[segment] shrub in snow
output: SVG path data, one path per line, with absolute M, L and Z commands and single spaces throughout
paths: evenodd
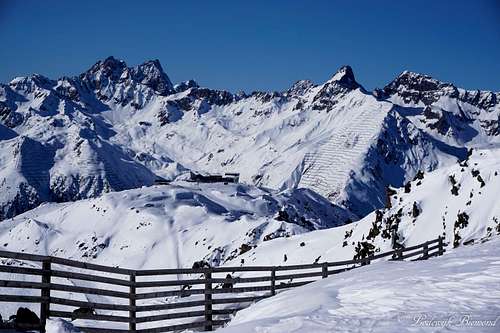
M 416 218 L 417 217 L 420 215 L 420 210 L 416 202 L 413 203 L 412 212 L 412 217 Z
M 398 239 L 400 237 L 396 235 L 399 228 L 399 223 L 401 222 L 401 218 L 403 214 L 402 212 L 402 208 L 400 208 L 397 212 L 391 215 L 386 219 L 385 223 L 385 227 L 382 231 L 382 238 L 387 239 L 391 239 L 393 236 L 394 233 Z M 376 216 L 376 218 L 382 218 L 383 214 L 379 216 L 378 212 Z
M 23 330 L 24 329 L 31 329 L 36 326 L 40 325 L 40 320 L 36 314 L 27 308 L 21 307 L 17 310 L 17 312 L 14 319 L 15 328 Z
M 240 255 L 245 253 L 252 249 L 252 247 L 250 245 L 246 244 L 241 244 L 240 249 Z
M 480 175 L 479 176 L 478 174 L 477 179 L 480 183 L 480 186 L 483 187 L 485 186 L 485 182 L 484 181 Z
M 210 268 L 211 266 L 207 261 L 201 260 L 202 261 L 197 261 L 193 263 L 192 267 L 193 269 Z
M 455 228 L 459 228 L 461 229 L 465 228 L 468 224 L 469 217 L 467 213 L 463 212 L 458 214 L 457 215 L 457 219 L 455 223 Z
M 386 203 L 385 207 L 387 208 L 391 208 L 392 207 L 391 196 L 395 195 L 397 192 L 389 186 L 387 186 L 386 189 Z
M 224 282 L 222 285 L 222 289 L 233 289 L 233 283 L 232 281 L 230 282 Z M 232 278 L 231 274 L 227 274 L 225 278 L 228 279 L 232 279 Z
M 424 178 L 424 174 L 423 172 L 419 170 L 416 174 L 413 179 L 413 181 L 418 180 L 422 180 Z
M 372 222 L 372 226 L 366 238 L 368 240 L 374 240 L 376 236 L 377 236 L 380 234 L 381 224 L 376 222 Z
M 451 184 L 452 184 L 451 193 L 456 196 L 458 196 L 459 184 L 458 185 L 454 175 L 450 175 L 448 178 Z
M 82 317 L 93 315 L 95 314 L 95 310 L 93 308 L 87 307 L 76 308 L 72 313 L 72 320 L 75 320 Z
M 462 238 L 459 234 L 459 230 L 464 228 L 467 227 L 469 219 L 469 215 L 467 213 L 463 212 L 457 214 L 457 220 L 455 221 L 454 228 L 454 239 L 453 243 L 454 247 L 458 247 Z
M 364 241 L 365 242 L 358 242 L 355 248 L 355 254 L 353 258 L 354 260 L 361 259 L 371 256 L 373 256 L 375 252 L 375 246 L 372 244 L 368 242 Z

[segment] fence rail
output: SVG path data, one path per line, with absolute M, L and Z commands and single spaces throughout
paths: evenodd
M 443 238 L 439 238 L 406 248 L 400 248 L 361 259 L 300 265 L 276 266 L 215 267 L 211 268 L 185 269 L 134 270 L 88 263 L 63 258 L 4 251 L 0 251 L 0 258 L 12 259 L 5 264 L 0 265 L 0 273 L 10 273 L 22 276 L 41 276 L 41 282 L 21 280 L 0 280 L 0 287 L 18 290 L 40 290 L 40 296 L 8 294 L 0 293 L 0 302 L 29 303 L 40 303 L 40 331 L 44 333 L 47 317 L 57 317 L 127 324 L 123 329 L 113 329 L 93 327 L 78 327 L 85 332 L 130 332 L 151 333 L 172 331 L 191 328 L 209 331 L 228 322 L 228 316 L 244 308 L 246 304 L 272 296 L 279 290 L 301 286 L 326 277 L 369 264 L 375 260 L 388 257 L 392 260 L 402 260 L 411 258 L 419 260 L 443 254 L 445 250 Z M 157 327 L 136 328 L 146 323 L 171 321 L 177 320 Z M 143 303 L 160 298 L 169 298 L 167 303 Z M 253 273 L 257 276 L 233 276 L 238 273 Z M 79 300 L 69 298 L 69 293 L 81 296 Z M 220 297 L 228 294 L 240 294 L 235 297 Z M 60 283 L 65 279 L 70 279 L 72 284 Z M 33 267 L 32 262 L 41 263 L 41 267 Z M 229 274 L 224 277 L 214 276 L 222 273 Z M 189 278 L 178 278 L 179 275 L 189 275 Z M 88 297 L 96 297 L 97 301 L 90 301 Z M 214 308 L 214 306 L 230 306 L 225 308 Z M 78 269 L 92 272 L 75 272 Z M 188 318 L 190 322 L 178 322 Z M 108 276 L 98 275 L 106 272 Z M 162 280 L 152 280 L 158 277 Z M 103 302 L 104 297 L 109 302 Z

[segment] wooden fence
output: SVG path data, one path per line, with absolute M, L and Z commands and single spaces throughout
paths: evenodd
M 40 331 L 44 332 L 47 318 L 54 317 L 113 323 L 114 328 L 92 327 L 78 327 L 85 332 L 132 332 L 151 333 L 173 331 L 191 328 L 208 331 L 229 321 L 228 316 L 258 300 L 275 295 L 278 290 L 301 286 L 322 278 L 368 264 L 375 260 L 388 257 L 393 260 L 401 260 L 411 258 L 417 260 L 443 254 L 445 250 L 443 239 L 439 238 L 418 245 L 394 250 L 362 259 L 301 265 L 222 267 L 185 269 L 134 270 L 100 265 L 60 258 L 31 254 L 0 251 L 0 258 L 8 258 L 0 268 L 0 273 L 8 273 L 9 278 L 22 276 L 21 279 L 0 280 L 0 288 L 8 288 L 16 291 L 22 290 L 24 294 L 5 294 L 0 290 L 0 302 L 29 303 L 40 303 Z M 39 296 L 25 294 L 29 290 L 40 290 Z M 41 281 L 25 281 L 28 275 L 31 279 L 41 276 Z M 90 296 L 99 298 L 99 301 L 89 301 Z M 103 298 L 111 298 L 110 302 L 102 302 Z M 185 312 L 184 308 L 200 308 Z M 151 303 L 155 299 L 162 299 L 162 302 Z M 152 323 L 164 322 L 153 328 Z M 145 329 L 136 326 L 149 324 Z M 115 328 L 122 324 L 124 328 Z M 72 283 L 64 285 L 64 281 Z M 73 299 L 78 295 L 81 299 Z M 103 284 L 108 287 L 97 286 Z

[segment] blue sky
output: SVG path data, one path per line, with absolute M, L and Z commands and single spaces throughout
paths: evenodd
M 75 75 L 85 70 L 98 60 L 112 55 L 134 65 L 149 59 L 159 59 L 173 82 L 194 78 L 203 86 L 234 91 L 283 90 L 299 79 L 309 79 L 318 83 L 326 80 L 343 64 L 351 65 L 359 82 L 369 89 L 383 86 L 405 69 L 424 73 L 469 89 L 483 89 L 500 91 L 500 0 L 459 1 L 383 1 L 187 1 L 52 1 L 16 1 L 0 0 L 0 82 L 7 82 L 16 76 L 38 73 L 54 78 L 64 75 Z

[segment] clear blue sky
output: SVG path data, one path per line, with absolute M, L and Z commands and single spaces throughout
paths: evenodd
M 500 91 L 500 0 L 454 1 L 423 0 L 415 1 L 271 1 L 146 1 L 70 1 L 34 0 L 18 1 L 0 0 L 0 82 L 7 82 L 16 76 L 38 73 L 54 78 L 77 74 L 85 70 L 98 60 L 112 55 L 134 65 L 149 59 L 159 59 L 173 82 L 194 78 L 203 86 L 232 90 L 283 90 L 299 79 L 310 79 L 318 83 L 328 79 L 342 64 L 351 65 L 359 82 L 369 89 L 382 86 L 405 69 L 425 73 L 465 88 Z

